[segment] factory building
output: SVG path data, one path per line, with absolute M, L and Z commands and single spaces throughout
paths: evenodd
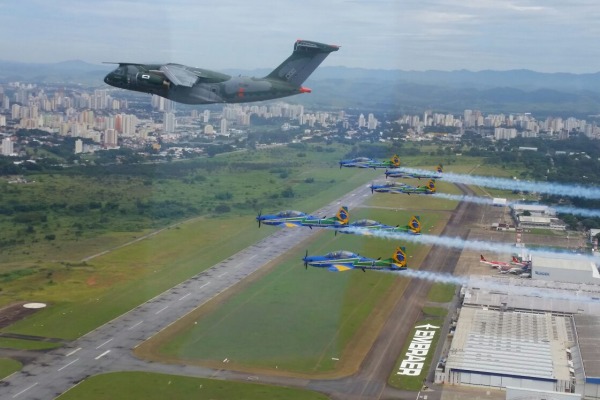
M 462 307 L 444 370 L 444 380 L 446 384 L 483 386 L 504 389 L 508 387 L 533 389 L 554 392 L 571 393 L 575 392 L 575 373 L 571 359 L 576 343 L 571 318 L 567 316 L 557 316 L 550 313 L 534 313 L 492 310 L 484 307 Z

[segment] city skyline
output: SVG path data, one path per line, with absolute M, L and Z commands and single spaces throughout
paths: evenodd
M 169 2 L 99 1 L 80 3 L 69 0 L 59 0 L 50 4 L 36 0 L 0 4 L 0 35 L 11 38 L 0 45 L 0 60 L 43 63 L 79 59 L 93 63 L 105 61 L 147 62 L 152 61 L 177 62 L 210 69 L 238 68 L 243 69 L 274 68 L 290 54 L 293 42 L 299 38 L 341 45 L 342 49 L 323 65 L 381 69 L 422 70 L 493 69 L 497 70 L 526 69 L 543 72 L 560 72 L 585 73 L 600 71 L 600 50 L 596 45 L 599 32 L 600 3 L 589 0 L 576 0 L 567 4 L 553 0 L 481 0 L 473 3 L 454 0 L 435 0 L 425 3 L 412 0 L 404 2 L 356 0 L 352 1 L 302 2 L 283 1 L 273 5 L 250 1 L 229 0 L 216 3 L 181 0 Z

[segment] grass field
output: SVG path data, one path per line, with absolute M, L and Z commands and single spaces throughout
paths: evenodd
M 28 274 L 19 274 L 10 280 L 10 285 L 4 285 L 1 303 L 6 304 L 21 300 L 34 300 L 49 303 L 49 307 L 7 328 L 2 331 L 70 339 L 75 338 L 130 309 L 161 292 L 255 242 L 273 232 L 267 229 L 257 230 L 252 211 L 242 216 L 225 216 L 217 218 L 199 218 L 164 231 L 155 236 L 114 251 L 85 263 L 76 261 L 64 262 L 40 262 L 23 270 Z M 307 174 L 326 184 L 306 184 L 302 178 L 292 179 L 298 182 L 297 196 L 285 200 L 283 208 L 296 208 L 311 211 L 342 195 L 362 183 L 366 183 L 372 175 L 372 171 L 358 171 L 339 180 L 338 169 L 316 164 L 296 173 L 303 176 Z
M 417 329 L 416 326 L 428 324 L 440 327 L 443 325 L 445 315 L 447 314 L 447 310 L 443 308 L 431 307 L 425 307 L 423 311 L 424 315 L 415 325 L 405 344 L 397 362 L 389 377 L 388 382 L 391 386 L 404 390 L 418 391 L 422 388 L 423 380 L 426 376 L 429 370 L 436 347 L 440 338 L 440 329 L 436 330 L 434 335 L 420 375 L 416 376 L 399 375 L 398 372 L 402 361 L 406 359 L 406 353 Z
M 433 302 L 445 303 L 451 301 L 454 295 L 457 286 L 450 284 L 434 283 L 431 288 L 427 296 L 427 300 Z
M 92 400 L 117 399 L 140 400 L 154 400 L 175 399 L 179 400 L 196 399 L 206 399 L 216 400 L 221 399 L 268 400 L 328 400 L 326 396 L 312 391 L 251 383 L 244 383 L 228 381 L 139 372 L 119 372 L 92 376 L 56 399 L 63 400 L 77 400 L 81 399 Z
M 5 338 L 1 337 L 0 340 L 0 348 L 8 348 L 24 350 L 47 350 L 56 348 L 61 346 L 61 343 L 49 342 L 41 341 L 27 340 L 12 338 Z
M 2 379 L 10 375 L 15 372 L 19 371 L 22 367 L 21 363 L 15 360 L 7 358 L 0 358 L 0 379 Z

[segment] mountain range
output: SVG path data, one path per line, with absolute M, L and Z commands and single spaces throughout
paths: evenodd
M 479 109 L 485 112 L 534 112 L 544 114 L 585 116 L 600 113 L 600 72 L 584 74 L 560 73 L 544 73 L 527 70 L 496 71 L 492 70 L 476 71 L 461 70 L 451 71 L 432 70 L 424 71 L 412 71 L 334 67 L 323 66 L 317 69 L 305 84 L 313 90 L 313 94 L 294 97 L 294 102 L 324 107 L 347 107 L 366 108 L 398 112 L 421 112 L 424 108 L 445 112 L 462 112 L 465 108 Z M 40 64 L 0 61 L 0 83 L 14 81 L 49 83 L 75 83 L 93 86 L 102 84 L 102 78 L 115 66 L 100 64 L 92 64 L 77 60 L 56 63 Z M 266 76 L 271 69 L 242 70 L 230 69 L 222 71 L 231 74 L 240 74 L 254 76 Z

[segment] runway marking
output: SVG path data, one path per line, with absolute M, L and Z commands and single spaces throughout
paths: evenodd
M 143 322 L 143 321 L 144 320 L 140 321 L 132 326 L 128 328 L 128 330 L 132 330 L 133 329 L 139 325 Z
M 67 354 L 66 353 L 66 357 L 68 357 L 74 354 L 83 348 L 80 347 L 72 351 Z
M 178 299 L 178 301 L 180 301 L 184 299 L 190 295 L 191 295 L 191 293 L 187 293 L 187 294 Z
M 222 274 L 217 277 L 220 278 L 228 274 L 230 272 L 226 272 L 222 273 Z
M 18 394 L 13 395 L 13 398 L 15 398 L 20 395 L 24 393 L 37 385 L 38 384 L 37 382 L 22 390 L 23 391 L 16 393 Z
M 57 370 L 57 371 L 61 371 L 72 364 L 78 361 L 80 359 L 78 358 L 74 360 L 65 365 Z
M 94 358 L 96 359 L 94 360 L 97 360 L 104 356 L 108 354 L 111 350 L 108 350 L 98 356 Z
M 208 282 L 203 285 L 199 287 L 201 288 L 198 289 L 201 289 L 209 284 L 211 282 Z
M 170 306 L 166 306 L 156 312 L 155 315 L 156 315 L 160 313 L 169 307 Z
M 98 349 L 103 346 L 112 341 L 115 338 L 112 338 L 110 339 L 105 342 L 101 344 L 97 347 L 95 348 Z
M 257 257 L 258 254 L 254 254 L 254 255 L 248 258 L 248 260 L 255 259 L 253 258 Z

